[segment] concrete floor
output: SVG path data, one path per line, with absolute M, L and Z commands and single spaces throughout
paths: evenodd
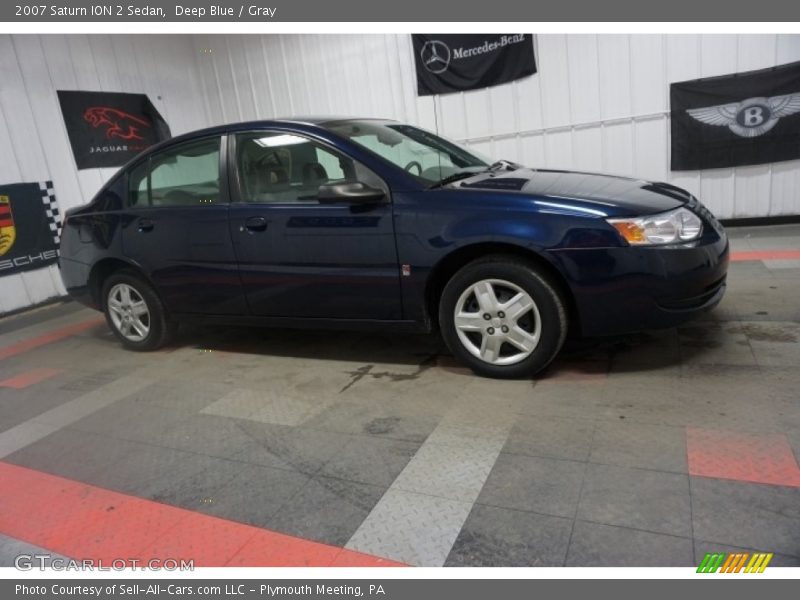
M 534 381 L 497 381 L 478 378 L 454 362 L 437 339 L 420 336 L 263 330 L 194 329 L 183 332 L 175 345 L 158 353 L 140 354 L 123 350 L 93 312 L 68 303 L 0 320 L 0 465 L 23 467 L 127 495 L 408 564 L 430 566 L 693 566 L 711 551 L 755 550 L 776 553 L 771 565 L 800 565 L 800 291 L 800 260 L 795 253 L 732 261 L 727 295 L 720 306 L 705 317 L 679 328 L 616 339 L 572 342 L 544 376 Z M 8 564 L 28 545 L 91 554 L 91 546 L 43 545 L 42 516 L 32 509 L 12 523 L 0 513 L 0 564 Z M 733 251 L 746 259 L 755 251 L 800 250 L 800 226 L 730 229 Z M 72 518 L 54 499 L 50 521 Z M 218 557 L 208 564 L 237 564 Z M 224 543 L 224 532 L 207 543 Z

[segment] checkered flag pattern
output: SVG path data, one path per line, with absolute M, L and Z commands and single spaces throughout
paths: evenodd
M 60 236 L 62 224 L 53 186 L 52 181 L 39 182 L 39 184 L 50 230 L 57 247 L 60 243 Z

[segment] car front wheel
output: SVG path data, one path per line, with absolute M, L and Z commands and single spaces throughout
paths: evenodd
M 132 350 L 145 351 L 158 349 L 168 342 L 174 330 L 174 326 L 168 318 L 159 297 L 149 285 L 135 275 L 125 272 L 109 276 L 103 287 L 104 311 L 108 325 L 124 346 Z
M 439 321 L 443 337 L 453 354 L 471 367 L 477 374 L 498 378 L 512 378 L 532 375 L 544 369 L 554 358 L 563 344 L 568 326 L 565 304 L 554 285 L 531 265 L 515 257 L 507 256 L 492 256 L 468 264 L 456 273 L 444 288 L 440 302 Z

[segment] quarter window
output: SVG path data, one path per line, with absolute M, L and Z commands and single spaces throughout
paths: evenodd
M 321 185 L 350 182 L 361 182 L 374 187 L 386 189 L 381 179 L 365 167 L 352 159 L 305 137 L 291 134 L 260 132 L 240 135 L 237 139 L 237 164 L 239 175 L 241 201 L 255 203 L 315 202 Z
M 146 206 L 161 207 L 198 206 L 214 204 L 221 202 L 219 176 L 219 158 L 220 142 L 219 138 L 215 138 L 181 144 L 152 156 L 146 161 L 132 170 L 129 176 L 129 205 L 140 207 Z

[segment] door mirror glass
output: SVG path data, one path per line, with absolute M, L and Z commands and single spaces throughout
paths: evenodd
M 320 185 L 317 197 L 320 203 L 338 203 L 361 204 L 378 203 L 383 201 L 386 196 L 384 191 L 380 189 L 372 187 L 360 182 L 347 182 L 343 183 L 339 183 Z

